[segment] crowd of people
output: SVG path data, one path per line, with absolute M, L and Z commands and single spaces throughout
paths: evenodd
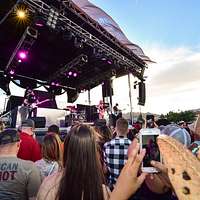
M 33 120 L 27 119 L 23 121 L 19 130 L 9 129 L 2 128 L 0 135 L 0 199 L 13 199 L 62 200 L 66 199 L 75 200 L 104 200 L 108 199 L 113 200 L 123 200 L 127 199 L 134 200 L 160 200 L 173 200 L 178 199 L 176 192 L 169 178 L 167 168 L 163 163 L 151 160 L 151 165 L 157 169 L 160 173 L 148 174 L 141 171 L 141 164 L 146 153 L 145 149 L 141 150 L 137 139 L 143 124 L 135 123 L 131 129 L 127 120 L 123 118 L 119 118 L 113 131 L 107 126 L 106 122 L 102 120 L 95 122 L 93 126 L 77 123 L 73 125 L 63 140 L 60 136 L 59 128 L 55 125 L 50 126 L 43 139 L 43 143 L 39 144 L 34 130 L 35 125 Z M 156 126 L 160 129 L 161 133 L 174 138 L 192 151 L 195 157 L 200 158 L 200 141 L 194 138 L 192 133 L 184 121 L 178 125 L 158 121 Z

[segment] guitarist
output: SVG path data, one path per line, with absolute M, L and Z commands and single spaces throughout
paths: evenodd
M 23 103 L 19 111 L 21 116 L 21 121 L 23 121 L 27 119 L 28 118 L 32 117 L 32 113 L 33 113 L 33 117 L 36 117 L 37 115 L 37 107 L 33 107 L 33 104 L 37 104 L 38 102 L 38 100 L 33 90 L 31 89 L 27 89 L 25 92 L 24 99 Z

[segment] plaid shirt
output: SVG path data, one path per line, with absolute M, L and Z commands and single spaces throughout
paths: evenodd
M 120 172 L 127 160 L 127 154 L 128 148 L 131 143 L 131 141 L 126 137 L 125 137 L 119 136 L 121 137 L 117 137 L 108 142 L 104 144 L 104 161 L 109 171 L 109 184 L 113 185 L 114 184 L 115 184 Z

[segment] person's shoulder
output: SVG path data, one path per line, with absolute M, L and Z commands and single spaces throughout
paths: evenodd
M 105 148 L 115 143 L 115 138 L 112 139 L 104 144 L 104 148 Z
M 20 172 L 21 173 L 25 175 L 27 177 L 29 177 L 30 173 L 31 174 L 39 175 L 39 171 L 37 167 L 34 163 L 34 162 L 28 160 L 24 160 L 19 158 L 16 159 L 18 160 L 16 160 L 18 164 L 18 168 Z
M 25 171 L 29 171 L 37 169 L 37 168 L 34 163 L 35 162 L 33 162 L 29 160 L 27 160 L 19 159 L 19 160 L 21 164 L 21 165 Z
M 31 136 L 26 133 L 22 132 L 19 134 L 21 141 L 22 139 L 22 143 L 23 142 L 27 141 L 25 142 L 29 141 L 32 141 L 33 139 Z
M 55 173 L 51 175 L 46 177 L 43 182 L 44 182 L 44 185 L 46 182 L 46 185 L 53 185 L 51 184 L 56 185 L 57 185 L 60 181 L 62 177 L 63 172 L 57 172 L 59 173 Z
M 132 142 L 129 138 L 125 138 L 125 140 L 127 144 L 131 144 Z
M 22 164 L 31 166 L 34 165 L 34 162 L 29 160 L 27 160 L 19 159 Z
M 35 160 L 35 165 L 38 166 L 39 165 L 43 165 L 47 163 L 43 160 L 45 159 L 41 159 L 36 161 Z
M 62 177 L 62 172 L 57 172 L 59 173 L 56 173 L 46 177 L 43 181 L 38 193 L 37 198 L 37 200 L 48 199 L 55 199 L 58 189 L 60 181 Z

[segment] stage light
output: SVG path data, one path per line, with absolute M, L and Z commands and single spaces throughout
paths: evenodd
M 26 16 L 27 18 L 26 14 L 26 10 L 21 9 L 17 9 L 16 12 L 17 17 L 22 20 L 25 20 Z
M 70 77 L 72 74 L 71 70 L 68 74 Z
M 75 77 L 77 77 L 77 73 L 76 72 L 72 75 Z
M 112 61 L 111 60 L 107 60 L 107 62 L 110 66 L 112 63 Z
M 14 73 L 16 72 L 12 69 L 13 70 L 10 70 L 9 74 L 12 75 L 16 74 Z
M 23 61 L 20 59 L 17 61 L 20 63 Z
M 39 28 L 44 27 L 46 23 L 46 19 L 40 14 L 39 14 L 36 16 L 35 17 L 33 20 L 36 27 L 37 26 Z
M 57 24 L 59 13 L 55 10 L 52 8 L 51 7 L 48 18 L 46 24 L 47 22 L 47 25 L 54 29 L 55 29 Z
M 36 26 L 39 27 L 43 27 L 44 25 L 43 21 L 41 20 L 37 20 L 35 23 Z
M 18 57 L 19 57 L 21 61 L 26 59 L 27 57 L 27 52 L 23 50 L 21 50 L 20 52 L 19 50 Z M 18 61 L 19 63 L 19 60 Z

